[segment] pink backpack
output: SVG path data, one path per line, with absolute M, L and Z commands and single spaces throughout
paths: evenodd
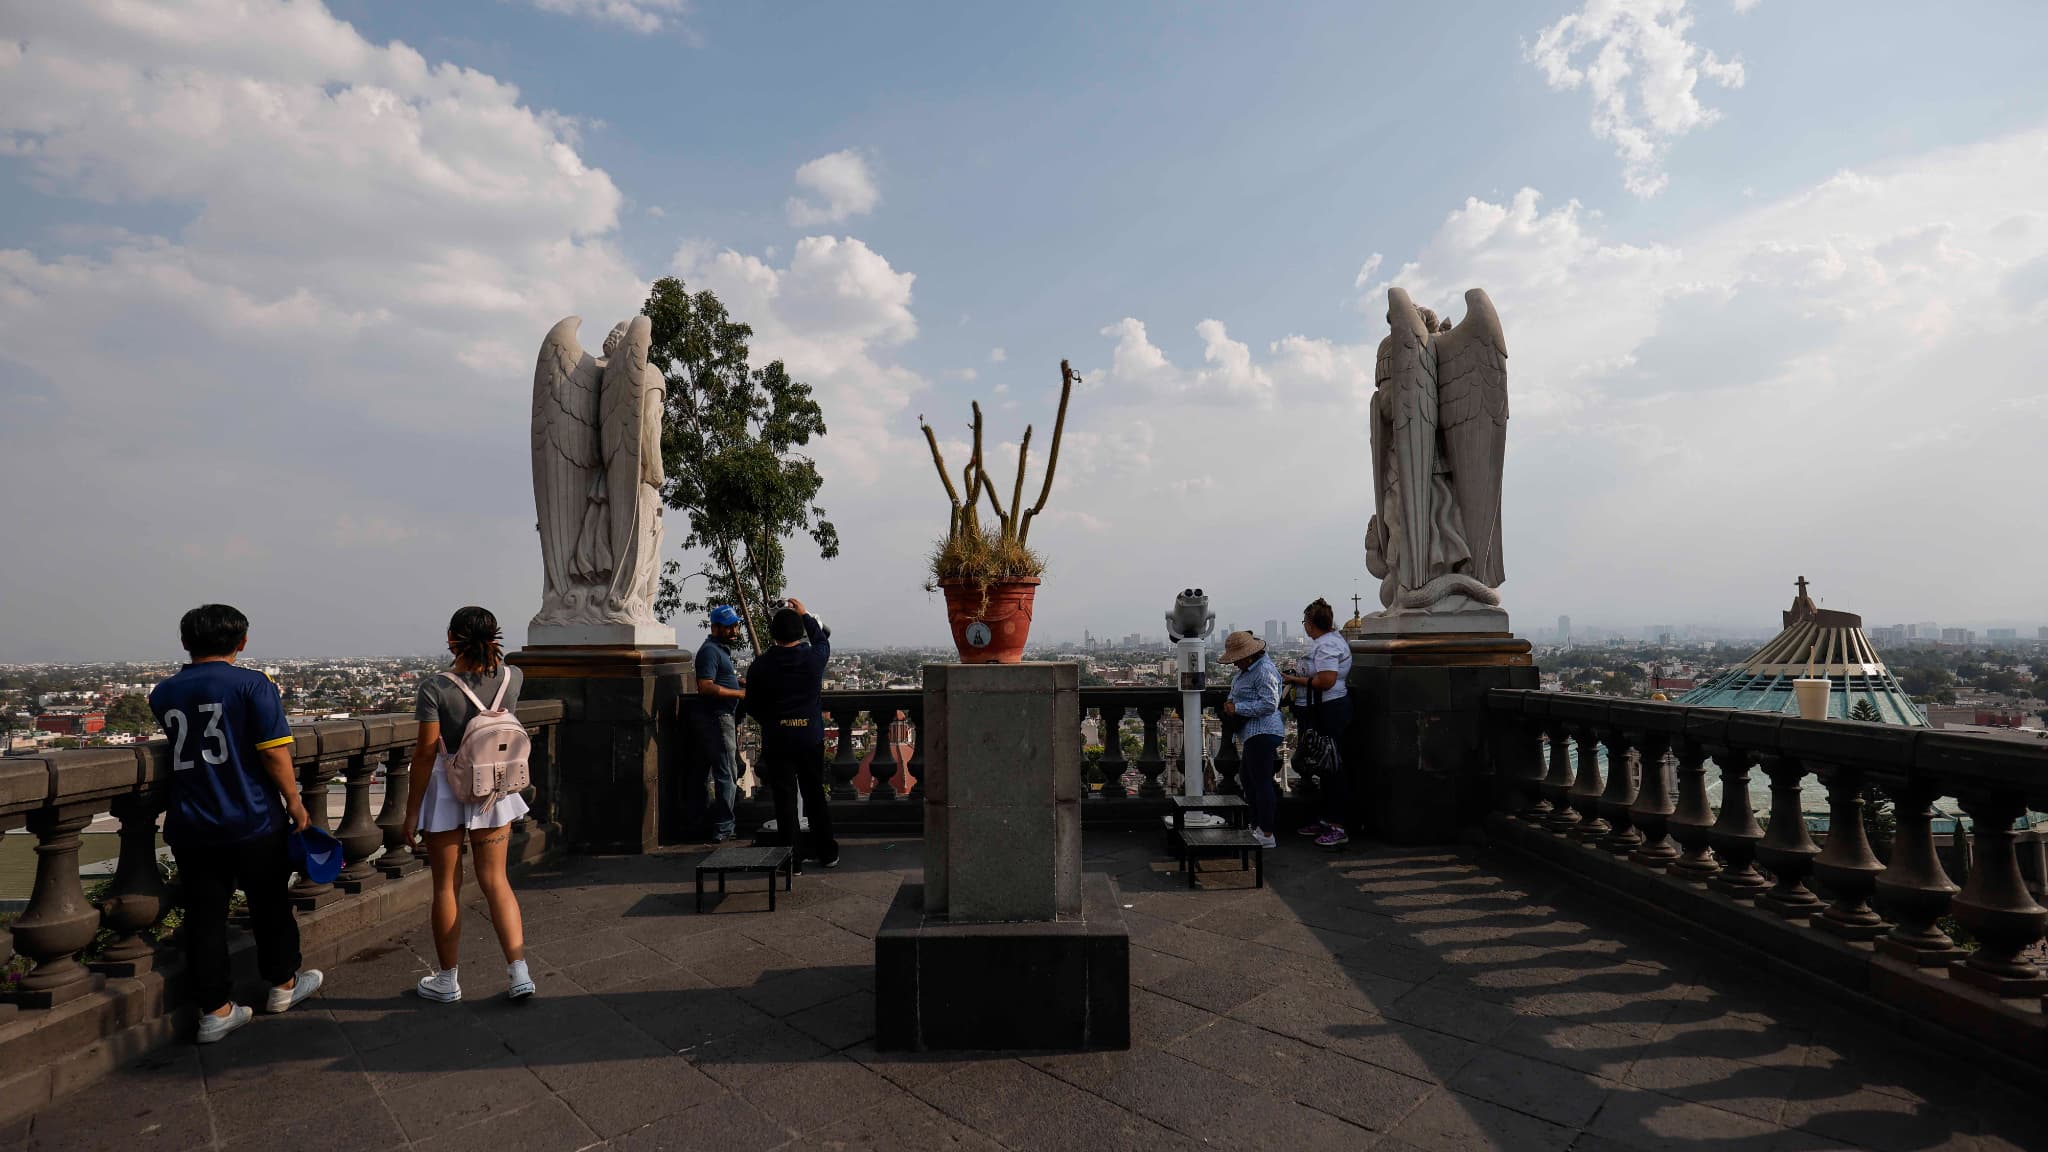
M 460 801 L 483 804 L 525 789 L 530 783 L 529 767 L 530 739 L 521 721 L 502 705 L 511 677 L 505 673 L 492 704 L 486 707 L 464 682 L 453 673 L 443 672 L 480 711 L 469 721 L 446 769 L 449 787 Z

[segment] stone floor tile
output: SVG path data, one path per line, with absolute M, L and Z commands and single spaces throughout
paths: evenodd
M 209 1090 L 281 1076 L 304 1076 L 327 1068 L 355 1066 L 355 1052 L 337 1024 L 330 1018 L 320 1014 L 290 1014 L 274 1017 L 260 1015 L 234 1034 L 231 1041 L 198 1047 Z
M 1615 1030 L 1549 1017 L 1524 1017 L 1493 1042 L 1498 1048 L 1615 1081 L 1622 1080 L 1645 1048 L 1646 1042 Z
M 906 1091 L 855 1060 L 836 1057 L 803 1063 L 777 1075 L 742 1078 L 732 1087 L 772 1119 L 795 1132 L 810 1133 L 872 1107 L 909 1097 Z
M 672 1051 L 689 1053 L 709 1042 L 773 1024 L 772 1018 L 723 989 L 707 988 L 652 997 L 645 1003 L 635 1003 L 633 998 L 626 997 L 621 1006 L 634 1027 L 661 1042 Z
M 1623 1082 L 1632 1087 L 1646 1089 L 1777 1124 L 1781 1122 L 1787 1096 L 1794 1091 L 1799 1070 L 1746 1063 L 1697 1053 L 1659 1051 L 1647 1051 L 1633 1064 Z
M 1517 1022 L 1517 1013 L 1479 998 L 1449 993 L 1423 985 L 1404 995 L 1383 1012 L 1387 1018 L 1477 1043 L 1490 1043 Z
M 857 991 L 837 999 L 793 1013 L 785 1018 L 786 1023 L 832 1049 L 841 1050 L 874 1037 L 876 1029 L 875 1016 L 875 998 L 871 992 Z
M 256 1132 L 309 1113 L 324 1113 L 339 1108 L 383 1112 L 372 1077 L 357 1068 L 332 1069 L 300 1077 L 288 1084 L 265 1080 L 215 1090 L 206 1094 L 215 1130 L 222 1141 L 231 1144 L 249 1141 Z
M 739 998 L 771 1016 L 782 1017 L 841 998 L 855 991 L 855 985 L 841 978 L 836 970 L 825 968 L 803 968 L 795 970 L 764 973 L 757 981 L 732 989 Z
M 1172 1055 L 1228 1076 L 1267 1093 L 1288 1098 L 1340 1118 L 1356 1126 L 1376 1131 L 1387 1131 L 1432 1090 L 1430 1083 L 1231 1019 L 1221 1020 L 1211 1028 L 1185 1036 L 1167 1049 Z
M 574 1152 L 599 1144 L 599 1138 L 565 1103 L 552 1097 L 543 1096 L 518 1110 L 496 1114 L 479 1122 L 413 1143 L 414 1152 Z
M 949 1152 L 1002 1152 L 1003 1146 L 951 1119 L 916 1098 L 886 1102 L 829 1125 L 784 1147 L 783 1152 L 920 1152 L 924 1150 L 945 1150 Z
M 1212 1013 L 1225 1013 L 1267 992 L 1269 975 L 1233 962 L 1210 961 L 1193 963 L 1150 986 L 1152 991 Z
M 750 1082 L 777 1075 L 792 1068 L 836 1058 L 836 1054 L 820 1042 L 779 1021 L 770 1019 L 759 1025 L 700 1043 L 684 1054 L 694 1066 L 729 1088 L 739 1088 Z
M 1552 1152 L 1569 1147 L 1577 1131 L 1484 1101 L 1439 1089 L 1414 1108 L 1389 1133 L 1398 1146 L 1430 1152 L 1479 1152 L 1486 1149 L 1501 1152 Z
M 1084 1134 L 1088 1148 L 1122 1152 L 1183 1152 L 1203 1145 L 1101 1097 L 1016 1060 L 993 1060 L 973 1065 L 916 1089 L 917 1096 L 952 1118 L 1012 1148 L 1036 1152 L 1066 1152 L 1075 1147 L 1077 1134 Z
M 205 1099 L 194 1096 L 171 1101 L 162 1101 L 132 1109 L 78 1109 L 63 1101 L 35 1116 L 21 1147 L 27 1152 L 174 1152 L 211 1146 L 214 1136 Z
M 1477 1054 L 1448 1084 L 1460 1096 L 1478 1099 L 1568 1128 L 1582 1128 L 1597 1112 L 1617 1084 L 1571 1069 L 1512 1052 L 1493 1050 Z
M 667 973 L 679 967 L 673 962 L 655 951 L 637 944 L 628 950 L 561 968 L 559 974 L 586 992 L 602 993 Z
M 379 1092 L 403 1090 L 448 1074 L 500 1062 L 515 1053 L 514 1047 L 502 1036 L 462 1014 L 452 1013 L 443 1005 L 433 1005 L 438 1025 L 413 1027 L 393 1043 L 381 1045 L 358 1055 L 360 1066 L 373 1087 Z
M 507 1112 L 516 1112 L 549 1093 L 545 1085 L 516 1058 L 510 1057 L 497 1063 L 453 1073 L 383 1094 L 383 1102 L 403 1129 L 407 1139 L 417 1143 Z
M 1651 1092 L 1613 1093 L 1586 1130 L 1589 1135 L 1639 1152 L 1699 1152 L 1704 1148 L 1775 1150 L 1780 1147 L 1780 1126 L 1769 1122 Z M 1581 1138 L 1575 1149 L 1590 1149 L 1594 1145 Z
M 608 1146 L 611 1152 L 760 1152 L 786 1144 L 793 1134 L 740 1097 L 730 1094 L 664 1118 L 613 1139 Z
M 1676 1006 L 1654 1036 L 1655 1049 L 1675 1048 L 1752 1063 L 1798 1067 L 1808 1063 L 1811 1033 L 1754 1015 L 1732 1013 L 1707 1004 L 1683 1004 Z
M 636 1030 L 623 1031 L 589 1034 L 541 1049 L 526 1057 L 529 1067 L 550 1090 L 563 1098 L 586 1124 L 602 1136 L 610 1137 L 723 1095 L 724 1089 L 671 1050 Z
M 565 971 L 584 963 L 636 950 L 642 947 L 639 942 L 619 929 L 615 919 L 603 930 L 574 935 L 529 947 L 529 961 L 543 966 Z
M 371 1152 L 404 1146 L 406 1137 L 396 1120 L 378 1097 L 370 1095 L 337 1100 L 322 1095 L 317 1087 L 275 1098 L 269 1082 L 243 1090 L 272 1100 L 267 1114 L 243 1118 L 261 1122 L 234 1127 L 225 1121 L 217 1098 L 214 1102 L 215 1132 L 223 1149 L 278 1149 L 293 1152 Z
M 1857 1085 L 1841 1083 L 1838 1091 L 1794 1098 L 1786 1103 L 1782 1115 L 1784 1126 L 1880 1152 L 1891 1152 L 1943 1148 L 1975 1148 L 1979 1144 L 1973 1130 L 1977 1126 L 1970 1117 L 1935 1104 L 1906 1100 Z M 2043 1118 L 2037 1110 L 2034 1138 L 2038 1140 L 2048 1136 L 2041 1126 Z

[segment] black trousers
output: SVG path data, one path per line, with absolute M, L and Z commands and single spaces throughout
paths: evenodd
M 812 860 L 823 862 L 837 858 L 839 849 L 833 834 L 829 799 L 824 784 L 823 743 L 812 739 L 783 737 L 773 727 L 764 734 L 757 773 L 772 787 L 778 830 L 773 842 L 790 846 L 797 861 Z M 801 829 L 798 808 L 798 794 L 802 797 L 803 815 L 811 824 L 807 833 Z
M 1316 730 L 1336 741 L 1340 749 L 1352 719 L 1353 703 L 1349 693 L 1334 700 L 1319 700 L 1307 707 L 1295 706 L 1295 714 L 1298 724 Z M 1354 822 L 1350 782 L 1351 766 L 1340 761 L 1340 766 L 1334 774 L 1320 776 L 1321 806 L 1319 818 L 1349 829 Z
M 239 887 L 246 895 L 251 930 L 256 942 L 259 973 L 268 986 L 276 986 L 293 979 L 301 963 L 300 934 L 287 888 L 292 866 L 286 851 L 285 832 L 238 843 L 173 846 L 185 911 L 182 929 L 188 972 L 200 1011 L 213 1012 L 231 999 L 233 987 L 227 944 L 227 924 L 230 896 Z

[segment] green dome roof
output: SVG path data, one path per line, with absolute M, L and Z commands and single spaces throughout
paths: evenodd
M 1807 596 L 1807 582 L 1801 577 L 1792 607 L 1783 614 L 1784 629 L 1739 665 L 1720 674 L 1680 697 L 1678 703 L 1761 712 L 1798 713 L 1792 681 L 1809 676 L 1830 680 L 1829 718 L 1847 719 L 1860 701 L 1869 701 L 1882 723 L 1926 727 L 1929 721 L 1876 654 L 1857 614 L 1821 609 Z

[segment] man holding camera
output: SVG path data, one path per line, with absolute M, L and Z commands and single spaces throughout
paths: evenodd
M 829 632 L 793 597 L 773 613 L 770 623 L 771 647 L 754 660 L 745 679 L 744 708 L 761 726 L 762 738 L 758 773 L 773 788 L 778 832 L 773 841 L 791 846 L 795 872 L 809 859 L 829 868 L 838 866 L 841 853 L 832 833 L 830 805 L 824 786 L 822 680 L 830 655 Z M 799 824 L 798 792 L 811 825 L 807 833 Z

